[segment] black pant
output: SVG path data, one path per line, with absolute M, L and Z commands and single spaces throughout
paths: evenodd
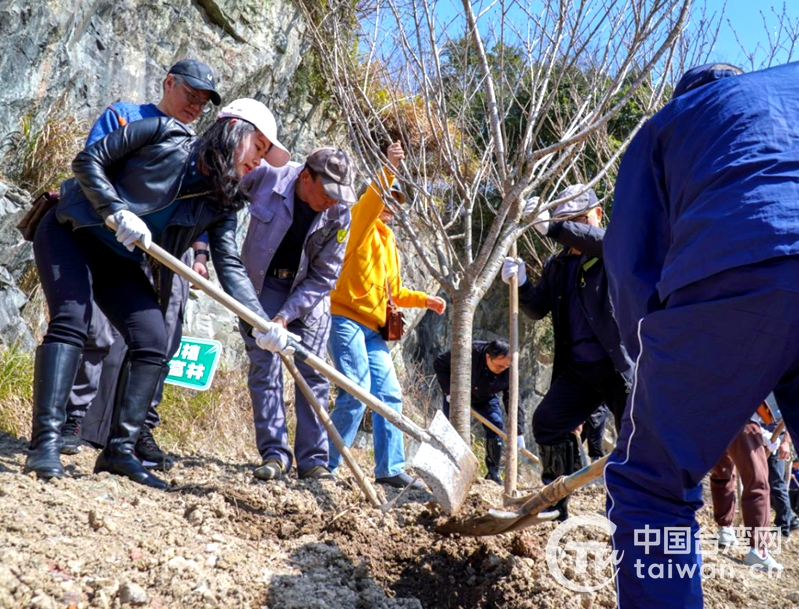
M 86 229 L 73 230 L 57 222 L 54 209 L 47 214 L 37 229 L 34 245 L 35 260 L 50 314 L 50 321 L 43 343 L 66 343 L 83 349 L 87 339 L 92 298 L 123 337 L 129 348 L 129 360 L 161 365 L 166 361 L 166 332 L 164 318 L 154 290 L 138 261 L 120 255 Z
M 532 420 L 533 434 L 538 445 L 555 445 L 569 440 L 569 434 L 581 424 L 604 402 L 614 415 L 618 430 L 627 398 L 627 386 L 623 378 L 615 369 L 610 358 L 596 362 L 570 362 L 552 383 L 547 393 L 534 412 Z
M 604 456 L 603 439 L 605 429 L 605 425 L 609 412 L 607 406 L 603 404 L 587 418 L 583 425 L 581 436 L 581 441 L 587 441 L 588 447 L 588 456 L 592 459 L 597 459 Z

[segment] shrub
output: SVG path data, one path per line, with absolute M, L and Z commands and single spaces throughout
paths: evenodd
M 64 105 L 61 100 L 46 110 L 35 104 L 22 119 L 20 130 L 9 135 L 3 143 L 4 153 L 4 170 L 9 180 L 32 193 L 34 197 L 44 191 L 56 189 L 60 183 L 71 175 L 71 161 L 83 146 L 88 130 L 86 124 L 64 110 Z
M 14 343 L 6 346 L 0 346 L 0 430 L 7 432 L 15 436 L 29 435 L 30 431 L 33 378 L 33 353 L 24 350 Z

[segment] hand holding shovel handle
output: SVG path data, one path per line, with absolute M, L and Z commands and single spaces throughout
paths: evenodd
M 146 248 L 137 240 L 136 245 L 177 274 L 201 289 L 212 298 L 254 327 L 264 330 L 267 321 L 254 313 L 156 244 L 152 243 Z M 327 414 L 323 406 L 318 403 L 313 393 L 305 380 L 300 374 L 292 360 L 285 355 L 281 355 L 281 359 L 294 378 L 297 385 L 305 396 L 327 431 L 329 436 L 351 470 L 364 494 L 375 507 L 381 507 L 382 503 L 378 498 L 374 488 L 363 473 Z M 106 224 L 114 225 L 112 220 Z

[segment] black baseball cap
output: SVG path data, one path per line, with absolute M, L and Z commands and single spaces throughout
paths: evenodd
M 727 77 L 743 74 L 743 70 L 736 66 L 725 63 L 713 63 L 694 67 L 686 72 L 680 79 L 673 92 L 672 99 L 677 98 L 699 87 Z
M 186 83 L 193 88 L 199 90 L 210 91 L 210 98 L 214 105 L 219 106 L 221 102 L 221 98 L 215 89 L 215 80 L 213 72 L 207 65 L 197 60 L 191 59 L 185 59 L 178 62 L 171 67 L 168 73 L 178 75 L 185 79 Z

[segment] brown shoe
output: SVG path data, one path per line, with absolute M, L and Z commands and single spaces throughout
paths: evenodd
M 276 459 L 267 459 L 262 464 L 254 470 L 254 477 L 265 481 L 280 479 L 284 477 L 286 473 L 286 469 L 282 462 Z
M 301 479 L 320 479 L 331 480 L 335 479 L 335 475 L 326 467 L 321 465 L 317 465 L 304 472 L 300 472 L 297 476 Z

